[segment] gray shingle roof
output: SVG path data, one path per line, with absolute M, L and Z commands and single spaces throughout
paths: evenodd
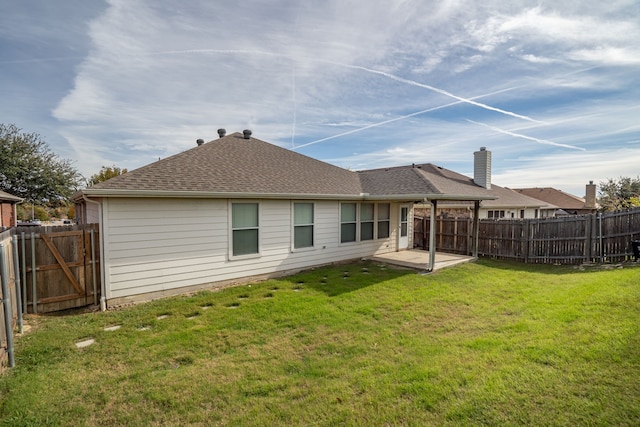
M 111 195 L 129 193 L 133 195 L 143 192 L 168 192 L 241 195 L 343 196 L 360 197 L 364 194 L 374 197 L 393 198 L 412 197 L 456 196 L 463 200 L 473 200 L 496 197 L 494 192 L 475 184 L 471 178 L 432 164 L 417 165 L 352 172 L 254 138 L 245 139 L 241 133 L 237 132 L 97 184 L 83 192 L 89 195 Z
M 209 142 L 173 156 L 166 158 L 93 186 L 91 190 L 183 191 L 222 193 L 303 194 L 352 195 L 362 193 L 357 174 L 330 164 L 291 151 L 262 141 L 256 138 L 244 139 L 242 133 L 237 132 Z
M 569 209 L 586 209 L 585 203 L 585 199 L 564 192 L 550 187 L 546 187 L 542 188 L 529 188 L 513 189 L 521 194 L 538 199 L 556 207 L 560 207 L 566 210 Z
M 444 168 L 431 164 L 416 165 L 361 171 L 359 172 L 363 186 L 364 191 L 373 195 L 410 194 L 417 194 L 449 196 L 455 195 L 464 198 L 474 199 L 480 197 L 493 197 L 492 192 L 474 183 L 471 178 Z

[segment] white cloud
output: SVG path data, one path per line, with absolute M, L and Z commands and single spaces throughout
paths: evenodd
M 252 127 L 255 136 L 288 147 L 303 147 L 302 153 L 358 168 L 436 160 L 465 169 L 473 151 L 483 144 L 513 156 L 541 153 L 537 140 L 591 149 L 610 137 L 620 144 L 638 140 L 637 111 L 630 108 L 638 98 L 638 45 L 640 26 L 628 13 L 635 3 L 586 1 L 575 5 L 568 2 L 531 7 L 529 2 L 451 0 L 438 2 L 368 0 L 312 2 L 218 2 L 196 1 L 179 4 L 168 0 L 140 1 L 110 0 L 108 8 L 88 25 L 88 55 L 75 71 L 74 84 L 52 112 L 64 136 L 82 162 L 93 167 L 114 163 L 131 168 L 194 146 L 196 138 L 215 139 L 218 126 L 232 132 Z M 468 123 L 467 119 L 514 133 L 509 135 Z M 526 135 L 534 140 L 525 140 L 512 134 Z M 481 94 L 482 101 L 468 102 Z

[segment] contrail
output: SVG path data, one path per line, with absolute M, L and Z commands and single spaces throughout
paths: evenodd
M 397 121 L 406 119 L 415 116 L 445 108 L 458 104 L 463 103 L 463 101 L 457 101 L 435 107 L 434 107 L 391 119 L 371 124 L 360 128 L 354 129 L 338 134 L 313 141 L 300 145 L 293 149 L 297 149 L 312 145 L 329 140 L 337 138 L 369 129 Z M 517 86 L 477 96 L 470 98 L 472 100 L 512 90 L 521 87 Z
M 407 79 L 385 72 L 361 66 L 347 64 L 331 61 L 314 58 L 307 59 L 317 62 L 329 64 L 345 68 L 364 71 L 370 73 L 380 75 L 399 82 L 427 89 L 455 99 L 463 103 L 467 103 L 484 109 L 501 113 L 513 117 L 540 124 L 546 124 L 546 123 L 532 118 L 475 101 L 470 98 L 466 98 L 458 96 L 447 91 L 433 86 Z M 228 50 L 206 49 L 193 49 L 191 50 L 167 51 L 155 53 L 159 55 L 166 54 L 212 53 L 243 54 L 252 54 L 268 56 L 278 56 L 293 59 L 286 55 L 270 52 L 254 50 Z
M 382 71 L 370 69 L 365 67 L 332 62 L 328 61 L 322 61 L 332 64 L 348 68 L 362 70 L 371 73 L 381 75 L 399 82 L 423 88 L 451 97 L 465 103 L 477 106 L 481 108 L 493 111 L 532 122 L 542 124 L 546 124 L 546 123 L 529 117 L 512 112 L 504 110 L 485 104 L 474 101 L 471 99 L 461 97 L 444 90 L 432 86 L 407 79 L 388 73 Z
M 542 144 L 556 146 L 560 147 L 573 149 L 578 150 L 585 151 L 587 150 L 583 148 L 566 144 L 557 143 L 552 141 L 540 139 L 517 133 L 502 129 L 482 123 L 467 119 L 468 122 L 482 126 L 500 133 L 529 140 Z

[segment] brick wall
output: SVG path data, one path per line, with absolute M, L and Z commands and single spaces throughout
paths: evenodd
M 0 202 L 0 227 L 11 227 L 16 226 L 16 220 L 14 216 L 14 207 L 13 203 L 5 202 Z

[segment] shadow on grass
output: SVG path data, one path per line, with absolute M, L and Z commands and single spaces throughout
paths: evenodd
M 295 287 L 312 289 L 325 294 L 330 297 L 333 297 L 352 292 L 392 279 L 407 275 L 415 274 L 415 271 L 380 263 L 369 261 L 360 261 L 354 263 L 327 267 L 316 269 L 289 277 L 288 279 Z

